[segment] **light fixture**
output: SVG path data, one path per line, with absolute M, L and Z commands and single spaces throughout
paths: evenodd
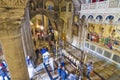
M 40 25 L 36 24 L 38 25 L 35 27 L 40 28 Z
M 43 30 L 44 29 L 43 25 L 40 25 L 40 29 Z

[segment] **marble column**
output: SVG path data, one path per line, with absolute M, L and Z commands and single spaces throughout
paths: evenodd
M 23 48 L 22 44 L 22 40 L 21 35 L 20 25 L 17 24 L 13 22 L 7 22 L 5 21 L 4 23 L 0 24 L 0 40 L 2 44 L 3 52 L 3 53 L 5 56 L 6 61 L 8 65 L 9 70 L 10 72 L 11 80 L 29 80 L 28 72 L 27 67 L 25 61 L 25 57 Z

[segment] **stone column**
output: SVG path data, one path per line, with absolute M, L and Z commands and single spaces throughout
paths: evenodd
M 22 33 L 22 40 L 24 49 L 25 57 L 29 55 L 32 56 L 32 57 L 35 62 L 35 55 L 34 51 L 32 38 L 31 29 L 30 22 L 29 13 L 28 6 L 25 10 L 25 18 L 21 25 L 22 27 L 21 31 Z M 25 52 L 26 52 L 26 53 L 25 54 Z
M 82 28 L 81 19 L 79 19 L 77 23 L 79 24 L 77 24 L 78 26 L 78 34 L 77 43 L 77 47 L 81 49 L 81 40 Z
M 66 25 L 68 29 L 66 29 L 67 31 L 66 35 L 67 34 L 68 35 L 67 38 L 67 42 L 72 43 L 72 28 L 73 20 L 72 19 L 74 18 L 68 18 L 67 21 L 67 25 Z
M 59 42 L 61 38 L 62 39 L 63 28 L 64 22 L 62 19 L 58 19 L 56 22 L 58 29 L 59 36 L 58 34 L 59 38 L 58 36 L 58 40 Z
M 8 67 L 10 72 L 11 80 L 29 80 L 28 72 L 27 67 L 25 61 L 24 51 L 23 49 L 21 35 L 20 25 L 17 24 L 13 22 L 9 22 L 11 21 L 7 22 L 5 21 L 4 23 L 0 24 L 0 39 L 2 44 L 3 52 L 4 56 L 5 54 L 6 63 L 7 61 Z
M 79 36 L 78 40 L 79 38 L 79 43 L 80 47 L 79 45 L 80 49 L 84 50 L 82 49 L 84 49 L 84 44 L 85 40 L 84 42 L 86 35 L 85 36 L 85 31 L 86 21 L 81 19 L 79 21 L 79 31 L 78 38 Z

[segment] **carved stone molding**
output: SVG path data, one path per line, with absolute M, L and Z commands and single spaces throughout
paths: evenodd
M 21 22 L 21 19 L 3 19 L 5 20 L 1 19 L 0 26 L 0 31 L 8 30 L 6 31 L 10 30 L 14 30 L 18 29 Z
M 15 8 L 25 8 L 27 1 L 28 0 L 0 0 L 0 7 Z
M 17 23 L 17 21 L 21 22 L 21 20 L 17 19 L 19 20 L 14 19 L 16 20 L 11 19 L 13 20 L 9 19 L 4 19 L 6 20 L 1 20 L 0 27 L 0 39 L 4 38 L 8 36 L 11 37 L 9 36 L 14 36 L 20 34 L 20 29 L 21 27 L 19 23 Z
M 8 18 L 13 19 L 11 18 L 15 19 L 13 18 L 19 18 L 23 17 L 24 13 L 24 9 L 12 9 L 0 8 L 0 18 L 5 19 L 6 18 Z

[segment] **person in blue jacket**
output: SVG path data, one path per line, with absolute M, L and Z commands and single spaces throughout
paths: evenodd
M 61 74 L 61 80 L 66 80 L 67 78 L 67 73 L 64 67 L 62 67 Z
M 87 68 L 86 77 L 89 79 L 87 80 L 91 80 L 90 77 L 90 75 L 93 70 L 93 63 L 91 61 L 87 64 Z
M 61 59 L 60 63 L 63 68 L 65 65 L 64 58 L 61 58 Z

